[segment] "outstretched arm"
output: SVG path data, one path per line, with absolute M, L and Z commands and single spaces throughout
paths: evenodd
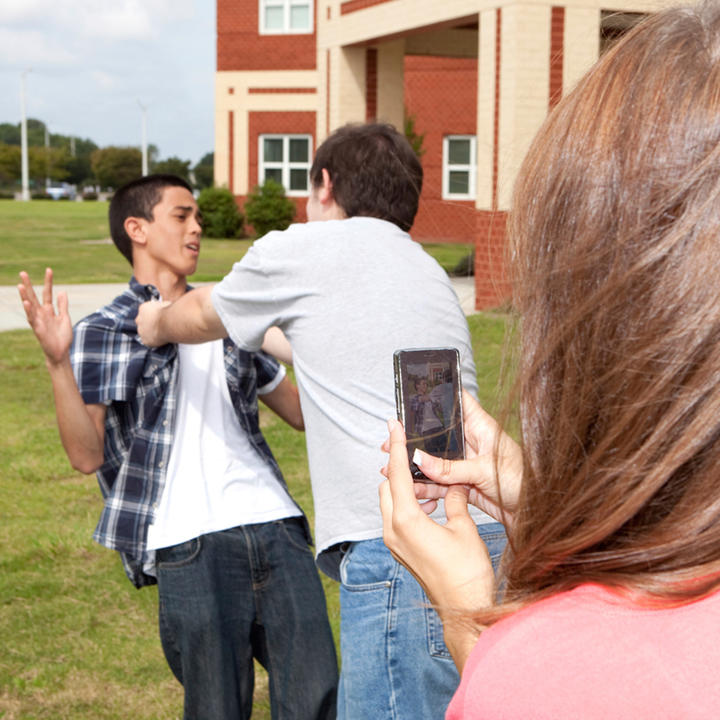
M 467 623 L 466 615 L 477 609 L 492 606 L 494 596 L 494 574 L 488 552 L 467 510 L 468 489 L 459 485 L 449 488 L 445 496 L 447 523 L 443 526 L 427 516 L 416 499 L 407 458 L 405 434 L 399 421 L 391 420 L 388 424 L 390 431 L 389 444 L 390 460 L 383 472 L 387 478 L 380 486 L 380 503 L 383 519 L 383 538 L 394 557 L 416 577 L 442 618 L 445 642 L 460 673 L 477 640 L 480 630 Z
M 86 405 L 78 389 L 71 366 L 69 352 L 73 336 L 66 293 L 58 293 L 56 314 L 53 304 L 52 269 L 46 269 L 41 304 L 38 300 L 27 273 L 20 272 L 21 281 L 18 288 L 27 319 L 45 355 L 45 360 L 52 384 L 58 425 L 61 441 L 73 468 L 85 473 L 93 473 L 103 463 L 105 405 Z
M 270 392 L 258 396 L 267 406 L 292 427 L 298 430 L 304 430 L 304 421 L 301 409 L 297 387 L 285 376 L 277 387 Z
M 156 347 L 170 343 L 200 343 L 221 338 L 227 337 L 227 332 L 214 308 L 211 299 L 212 286 L 205 286 L 186 293 L 174 303 L 150 301 L 140 305 L 136 320 L 138 331 L 142 342 L 149 347 Z
M 272 355 L 279 360 L 289 365 L 293 365 L 293 358 L 291 345 L 280 328 L 272 326 L 265 333 L 262 350 Z

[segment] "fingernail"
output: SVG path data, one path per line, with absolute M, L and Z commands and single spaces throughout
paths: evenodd
M 392 432 L 395 428 L 397 424 L 397 420 L 390 418 L 392 419 L 388 419 L 387 424 L 389 432 Z
M 421 451 L 417 448 L 415 448 L 412 459 L 413 463 L 419 467 L 422 465 L 422 455 Z

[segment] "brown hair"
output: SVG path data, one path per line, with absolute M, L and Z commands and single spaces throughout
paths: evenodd
M 152 174 L 133 180 L 119 188 L 114 194 L 109 207 L 109 221 L 111 237 L 117 248 L 132 266 L 133 262 L 132 242 L 124 227 L 125 220 L 129 217 L 137 217 L 152 222 L 154 218 L 154 207 L 162 201 L 164 190 L 169 187 L 182 187 L 192 193 L 192 188 L 184 179 L 170 174 Z
M 318 148 L 310 172 L 311 183 L 316 188 L 322 185 L 322 170 L 327 169 L 332 185 L 333 199 L 348 217 L 362 216 L 379 218 L 393 223 L 407 232 L 412 226 L 418 207 L 423 178 L 422 167 L 408 140 L 391 125 L 382 123 L 366 123 L 362 124 L 348 124 L 334 131 Z
M 692 7 L 668 10 L 647 18 L 607 53 L 547 120 L 532 145 L 518 177 L 509 227 L 515 302 L 521 316 L 518 386 L 524 459 L 523 487 L 505 567 L 506 610 L 590 581 L 635 592 L 649 602 L 684 602 L 720 587 L 720 248 L 720 4 L 711 1 Z

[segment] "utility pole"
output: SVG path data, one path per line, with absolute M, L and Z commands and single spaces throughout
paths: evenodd
M 45 123 L 45 154 L 46 176 L 46 183 L 45 181 L 46 190 L 50 185 L 50 150 L 49 135 L 47 123 Z
M 138 100 L 138 104 L 141 109 L 142 115 L 142 132 L 141 136 L 142 142 L 142 175 L 144 176 L 148 175 L 148 161 L 147 138 L 147 107 Z
M 30 201 L 29 182 L 28 157 L 27 132 L 26 101 L 25 94 L 26 76 L 32 70 L 28 69 L 21 73 L 21 167 L 22 187 L 21 200 L 26 201 Z

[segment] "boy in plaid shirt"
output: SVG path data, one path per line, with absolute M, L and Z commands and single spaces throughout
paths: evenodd
M 51 269 L 47 270 L 40 304 L 25 273 L 21 273 L 20 294 L 29 322 L 45 354 L 52 382 L 61 441 L 75 470 L 96 472 L 105 503 L 93 538 L 120 553 L 126 573 L 137 588 L 158 582 L 160 602 L 160 636 L 169 665 L 185 689 L 185 718 L 250 718 L 252 704 L 254 656 L 268 669 L 272 717 L 334 718 L 337 664 L 321 586 L 309 546 L 310 536 L 306 518 L 289 494 L 284 480 L 258 425 L 257 397 L 295 428 L 304 428 L 297 392 L 276 360 L 267 354 L 244 352 L 228 339 L 193 345 L 168 344 L 152 350 L 141 343 L 134 324 L 138 306 L 147 300 L 174 301 L 188 290 L 186 278 L 195 271 L 200 250 L 201 218 L 189 185 L 175 176 L 157 175 L 134 181 L 116 191 L 109 212 L 112 240 L 134 268 L 129 288 L 109 304 L 80 322 L 72 332 L 66 295 L 58 293 L 58 313 L 53 308 Z

